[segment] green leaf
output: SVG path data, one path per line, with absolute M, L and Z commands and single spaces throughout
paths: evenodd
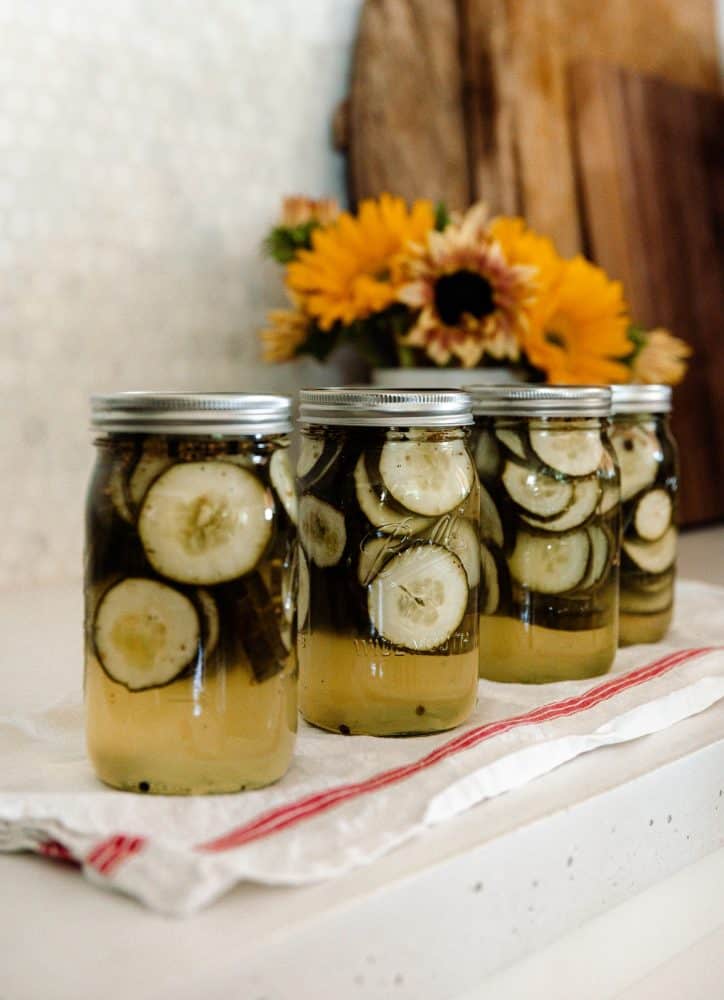
M 447 227 L 451 220 L 451 218 L 447 208 L 443 201 L 438 201 L 435 206 L 435 217 L 434 226 L 437 231 L 442 231 Z
M 301 249 L 311 249 L 311 233 L 320 225 L 315 220 L 306 223 L 291 227 L 285 226 L 278 226 L 272 229 L 264 241 L 262 246 L 265 254 L 282 264 L 286 264 L 292 261 Z

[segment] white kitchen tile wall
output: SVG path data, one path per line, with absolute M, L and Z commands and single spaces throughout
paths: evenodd
M 288 389 L 339 375 L 310 361 L 271 369 L 260 364 L 256 333 L 267 308 L 281 302 L 278 268 L 260 258 L 259 243 L 284 193 L 342 194 L 343 161 L 330 147 L 330 115 L 344 93 L 360 0 L 0 0 L 0 414 L 2 421 L 0 586 L 79 575 L 83 494 L 92 452 L 86 426 L 88 393 L 133 388 Z

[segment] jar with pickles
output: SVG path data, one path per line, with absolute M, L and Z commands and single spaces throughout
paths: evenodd
M 670 625 L 673 609 L 677 539 L 676 516 L 678 484 L 678 459 L 676 445 L 668 427 L 672 393 L 670 386 L 660 385 L 613 385 L 613 423 L 611 438 L 620 468 L 622 499 L 623 525 L 619 628 L 621 645 L 656 642 L 664 637 Z
M 468 428 L 472 421 L 469 396 L 461 392 L 343 388 L 304 390 L 300 393 L 301 446 L 297 466 L 299 504 L 298 597 L 298 641 L 301 712 L 308 721 L 332 732 L 385 736 L 442 731 L 464 722 L 474 708 L 477 689 L 477 589 L 480 572 L 478 536 L 478 483 L 468 444 Z
M 97 459 L 88 495 L 85 558 L 85 691 L 87 748 L 96 773 L 108 785 L 131 791 L 172 794 L 228 792 L 265 785 L 282 777 L 291 760 L 297 724 L 297 677 L 292 583 L 297 505 L 288 453 L 291 403 L 285 396 L 235 394 L 124 393 L 92 399 L 92 425 L 96 435 Z
M 503 682 L 538 683 L 584 678 L 601 674 L 611 667 L 617 646 L 620 503 L 618 471 L 607 431 L 611 394 L 607 387 L 495 386 L 469 386 L 475 418 L 473 451 L 480 480 L 480 675 L 486 678 Z

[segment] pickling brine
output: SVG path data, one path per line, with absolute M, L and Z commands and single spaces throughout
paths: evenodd
M 282 397 L 206 396 L 123 394 L 93 401 L 98 458 L 88 498 L 85 573 L 85 691 L 88 753 L 100 779 L 126 790 L 172 794 L 227 792 L 268 784 L 286 772 L 295 742 L 297 679 L 292 581 L 297 505 L 288 453 L 289 402 Z
M 308 721 L 335 732 L 396 735 L 444 730 L 464 722 L 474 708 L 477 685 L 478 485 L 464 430 L 466 400 L 461 393 L 424 393 L 415 415 L 424 425 L 411 425 L 414 417 L 398 408 L 417 399 L 421 393 L 389 393 L 379 390 L 318 390 L 301 394 L 302 443 L 297 468 L 299 496 L 298 606 L 301 711 Z M 438 394 L 453 412 L 437 415 L 443 426 L 433 424 Z M 324 425 L 313 421 L 324 405 L 337 408 Z M 387 428 L 374 424 L 384 418 Z
M 471 386 L 475 414 L 473 451 L 480 480 L 480 674 L 491 680 L 525 683 L 538 683 L 595 676 L 609 670 L 616 651 L 620 514 L 619 482 L 614 456 L 602 421 L 610 407 L 610 391 L 603 388 Z

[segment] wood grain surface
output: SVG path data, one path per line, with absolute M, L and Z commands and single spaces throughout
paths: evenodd
M 592 255 L 612 275 L 623 280 L 632 312 L 644 326 L 665 325 L 688 341 L 696 355 L 684 383 L 675 390 L 673 427 L 681 450 L 681 523 L 710 521 L 724 516 L 724 338 L 721 331 L 724 308 L 724 99 L 657 79 L 600 64 L 578 66 L 572 75 L 580 181 L 587 242 Z

